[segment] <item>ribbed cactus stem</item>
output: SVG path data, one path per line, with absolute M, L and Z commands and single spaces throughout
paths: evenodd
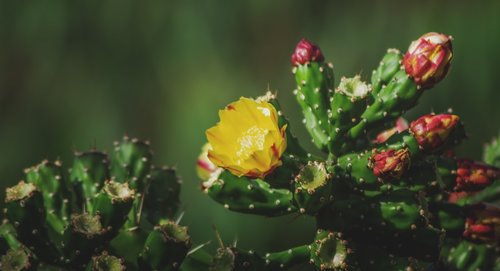
M 377 69 L 373 70 L 371 78 L 372 90 L 372 94 L 374 98 L 379 93 L 383 86 L 386 86 L 400 69 L 403 58 L 401 52 L 397 49 L 392 48 L 387 50 L 387 53 L 383 57 L 378 66 Z
M 342 78 L 339 87 L 335 89 L 335 92 L 331 98 L 329 121 L 330 125 L 329 130 L 329 151 L 337 156 L 345 152 L 345 146 L 353 143 L 346 141 L 346 135 L 350 128 L 360 121 L 360 117 L 364 110 L 367 102 L 366 100 L 371 90 L 371 86 L 361 81 L 360 76 L 358 75 L 352 78 Z
M 21 181 L 16 185 L 6 189 L 5 210 L 5 214 L 16 230 L 18 240 L 24 244 L 40 258 L 46 261 L 51 262 L 56 261 L 57 253 L 47 232 L 45 216 L 45 212 L 43 208 L 43 197 L 40 191 L 38 191 L 35 185 Z
M 140 256 L 139 263 L 140 270 L 179 270 L 180 265 L 185 257 L 191 245 L 191 239 L 187 232 L 187 228 L 178 225 L 172 221 L 168 221 L 155 227 L 146 239 L 143 250 Z
M 108 231 L 108 234 L 115 233 L 120 229 L 126 220 L 132 206 L 133 201 L 135 197 L 135 191 L 129 188 L 128 183 L 119 183 L 112 181 L 106 181 L 102 190 L 93 201 L 93 209 L 91 213 L 99 215 L 102 227 Z

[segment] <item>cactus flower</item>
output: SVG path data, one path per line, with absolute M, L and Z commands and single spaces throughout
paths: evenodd
M 417 40 L 413 41 L 404 57 L 403 62 L 406 72 L 409 75 L 413 78 L 416 84 L 424 88 L 429 88 L 443 79 L 447 74 L 453 54 L 452 50 L 451 37 L 441 34 L 432 32 L 424 35 Z
M 396 120 L 395 126 L 379 133 L 374 141 L 376 143 L 383 143 L 388 140 L 391 136 L 397 133 L 400 133 L 408 129 L 408 122 L 403 118 L 401 117 Z
M 460 159 L 457 164 L 456 179 L 456 185 L 455 190 L 459 191 L 462 190 L 476 190 L 481 189 L 489 185 L 496 179 L 500 176 L 500 171 L 498 168 L 481 163 L 466 159 Z
M 430 152 L 443 145 L 448 138 L 450 134 L 455 127 L 459 121 L 459 117 L 457 115 L 443 114 L 437 115 L 425 115 L 421 117 L 415 121 L 411 122 L 410 126 L 410 130 L 413 135 L 422 149 Z
M 398 150 L 391 149 L 378 152 L 376 152 L 371 158 L 370 166 L 372 167 L 374 175 L 383 179 L 388 177 L 397 179 L 401 177 L 409 166 L 410 162 L 410 154 L 408 149 L 402 149 Z
M 261 99 L 257 100 L 242 97 L 237 101 L 230 104 L 224 109 L 219 111 L 220 122 L 215 126 L 206 131 L 207 138 L 212 147 L 208 152 L 208 157 L 215 165 L 228 170 L 236 176 L 245 176 L 253 178 L 263 178 L 277 167 L 281 165 L 281 157 L 287 145 L 285 132 L 286 125 L 279 127 L 278 122 L 278 115 L 277 111 L 273 105 Z
M 297 45 L 293 54 L 292 53 L 291 61 L 293 66 L 303 65 L 312 62 L 320 62 L 324 60 L 324 57 L 320 49 L 317 45 L 306 39 L 301 39 Z

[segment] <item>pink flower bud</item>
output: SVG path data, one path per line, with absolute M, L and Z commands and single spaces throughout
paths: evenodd
M 468 190 L 479 190 L 489 185 L 496 179 L 500 176 L 500 169 L 492 166 L 466 159 L 460 159 L 457 163 L 457 171 L 456 184 L 455 191 Z
M 455 115 L 447 114 L 441 114 L 437 115 L 425 115 L 414 121 L 410 125 L 410 130 L 420 146 L 424 151 L 431 152 L 437 148 L 443 145 L 459 121 L 459 117 Z
M 447 74 L 453 54 L 452 49 L 451 38 L 443 34 L 432 32 L 424 35 L 417 40 L 412 42 L 403 60 L 403 64 L 407 74 L 411 76 L 418 85 L 424 88 L 429 88 L 431 87 L 443 79 Z
M 466 208 L 467 217 L 465 225 L 465 229 L 463 233 L 463 236 L 469 239 L 486 242 L 496 242 L 500 241 L 500 208 L 493 205 L 489 205 L 480 203 Z
M 381 132 L 378 134 L 375 140 L 375 143 L 383 143 L 386 141 L 392 136 L 397 133 L 400 133 L 408 129 L 408 122 L 403 118 L 401 117 L 396 120 L 395 126 L 391 128 Z
M 302 39 L 297 45 L 294 52 L 291 57 L 291 61 L 293 66 L 303 65 L 312 62 L 319 62 L 324 61 L 324 57 L 319 47 L 315 44 L 306 39 Z
M 401 177 L 409 166 L 410 162 L 410 154 L 407 149 L 403 149 L 397 150 L 390 149 L 388 150 L 382 151 L 374 154 L 371 158 L 370 166 L 372 167 L 374 175 L 383 179 L 388 178 L 395 178 L 397 179 Z

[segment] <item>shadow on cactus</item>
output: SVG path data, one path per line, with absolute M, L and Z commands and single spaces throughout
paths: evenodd
M 456 114 L 428 114 L 408 123 L 400 117 L 417 104 L 419 98 L 442 80 L 448 72 L 453 55 L 451 38 L 443 34 L 429 33 L 412 42 L 404 56 L 398 49 L 389 49 L 373 72 L 370 82 L 364 82 L 358 74 L 350 78 L 342 77 L 336 89 L 332 64 L 324 61 L 325 57 L 318 46 L 304 39 L 299 42 L 292 56 L 293 72 L 297 86 L 294 92 L 304 117 L 303 122 L 314 143 L 324 154 L 318 158 L 304 150 L 290 131 L 290 126 L 280 108 L 276 96 L 270 93 L 256 99 L 242 98 L 219 111 L 220 122 L 206 132 L 208 142 L 198 160 L 198 172 L 203 181 L 203 189 L 212 198 L 231 211 L 272 217 L 296 213 L 314 216 L 317 222 L 317 236 L 308 244 L 278 252 L 262 254 L 222 244 L 212 263 L 212 270 L 499 270 L 500 210 L 499 170 L 500 150 L 496 142 L 486 149 L 485 157 L 491 165 L 455 157 L 451 152 L 465 137 L 464 126 Z
M 122 142 L 116 142 L 111 158 L 105 153 L 94 150 L 81 153 L 77 152 L 68 173 L 60 161 L 50 162 L 46 160 L 35 166 L 25 170 L 25 179 L 14 186 L 6 189 L 5 208 L 5 217 L 7 222 L 2 226 L 1 263 L 1 270 L 125 270 L 178 270 L 190 248 L 191 241 L 186 228 L 172 220 L 179 206 L 180 181 L 174 169 L 166 167 L 155 167 L 152 163 L 153 156 L 149 143 L 125 137 Z

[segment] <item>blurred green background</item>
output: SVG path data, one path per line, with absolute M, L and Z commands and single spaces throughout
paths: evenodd
M 451 72 L 445 81 L 425 94 L 419 106 L 406 116 L 410 119 L 431 111 L 442 112 L 452 107 L 466 123 L 470 138 L 458 153 L 475 159 L 480 157 L 483 143 L 500 132 L 500 95 L 497 81 L 500 61 L 500 1 L 493 1 L 313 1 L 256 0 L 250 1 L 135 1 L 131 0 L 109 1 L 8 1 L 0 0 L 0 164 L 0 188 L 13 184 L 22 178 L 22 169 L 45 159 L 61 159 L 70 165 L 73 150 L 84 150 L 92 147 L 112 151 L 112 142 L 125 134 L 151 140 L 156 153 L 155 162 L 176 165 L 184 180 L 182 198 L 184 214 L 183 224 L 189 225 L 192 236 L 199 243 L 215 239 L 211 224 L 217 225 L 226 243 L 238 239 L 240 247 L 262 251 L 282 249 L 310 241 L 313 235 L 314 221 L 302 216 L 290 216 L 277 219 L 231 213 L 202 194 L 194 169 L 199 150 L 205 141 L 204 131 L 218 120 L 217 110 L 241 96 L 255 96 L 263 94 L 268 85 L 277 90 L 285 112 L 291 120 L 293 130 L 310 149 L 310 141 L 302 126 L 300 113 L 291 91 L 294 87 L 289 58 L 297 41 L 303 36 L 319 43 L 327 59 L 334 63 L 337 75 L 351 76 L 360 73 L 367 79 L 388 47 L 406 49 L 411 41 L 429 31 L 443 32 L 454 36 L 455 56 Z

